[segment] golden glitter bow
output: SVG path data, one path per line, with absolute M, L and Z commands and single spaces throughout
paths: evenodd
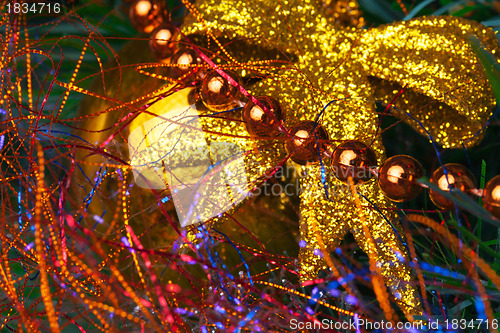
M 366 30 L 339 26 L 337 15 L 325 16 L 324 2 L 309 0 L 205 0 L 198 2 L 183 26 L 183 32 L 198 43 L 214 45 L 213 37 L 226 46 L 221 58 L 229 58 L 227 65 L 263 79 L 249 89 L 254 96 L 266 95 L 278 98 L 287 112 L 287 127 L 301 120 L 313 120 L 328 102 L 335 101 L 324 112 L 321 123 L 334 143 L 343 140 L 359 140 L 371 145 L 381 162 L 384 154 L 380 136 L 377 131 L 378 120 L 374 110 L 374 100 L 390 101 L 404 87 L 404 92 L 395 102 L 398 115 L 407 120 L 406 111 L 422 122 L 434 138 L 446 148 L 477 141 L 480 135 L 474 136 L 488 117 L 494 104 L 494 98 L 482 68 L 467 42 L 466 35 L 473 34 L 494 53 L 499 51 L 494 32 L 477 23 L 454 17 L 430 17 L 392 24 Z M 340 274 L 329 260 L 328 251 L 333 251 L 349 231 L 370 258 L 375 291 L 384 310 L 388 315 L 387 299 L 381 299 L 385 290 L 377 282 L 381 275 L 408 317 L 421 312 L 419 299 L 411 281 L 408 255 L 401 240 L 391 225 L 367 202 L 360 204 L 358 197 L 349 190 L 330 193 L 330 200 L 326 198 L 319 165 L 302 167 L 308 174 L 300 180 L 305 191 L 301 194 L 301 237 L 307 244 L 300 251 L 300 272 L 302 281 L 314 279 L 320 269 L 330 267 L 335 274 Z M 253 143 L 241 122 L 209 117 L 203 120 L 207 131 L 221 133 L 217 137 L 207 139 L 232 141 L 251 149 Z M 379 207 L 390 222 L 395 220 L 394 206 L 380 191 L 373 180 L 356 190 Z M 277 141 L 272 148 L 259 155 L 257 163 L 271 168 L 286 155 Z M 285 59 L 291 62 L 281 67 L 266 67 L 257 61 L 265 59 Z M 340 188 L 341 183 L 331 175 L 330 166 L 325 165 L 329 188 Z M 251 171 L 254 179 L 262 174 L 262 169 Z M 411 125 L 422 131 L 414 121 Z

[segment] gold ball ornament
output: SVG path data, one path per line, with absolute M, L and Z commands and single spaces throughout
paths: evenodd
M 203 61 L 199 55 L 194 49 L 190 48 L 183 47 L 176 51 L 171 60 L 171 64 L 176 66 L 171 67 L 171 75 L 176 78 L 178 78 L 190 72 L 197 73 L 201 70 L 192 65 L 199 65 L 203 63 Z M 191 78 L 191 76 L 188 78 L 184 78 L 187 80 Z
M 379 187 L 386 196 L 393 201 L 398 202 L 408 201 L 413 199 L 421 192 L 422 188 L 417 182 L 417 179 L 421 178 L 424 174 L 423 166 L 414 158 L 406 155 L 396 155 L 386 160 L 379 169 L 379 180 L 378 178 Z
M 164 21 L 163 7 L 160 1 L 154 0 L 135 0 L 131 5 L 129 11 L 129 17 L 133 26 L 141 32 L 150 33 Z
M 366 182 L 372 178 L 374 174 L 370 169 L 377 166 L 377 159 L 375 153 L 372 148 L 359 141 L 347 141 L 338 146 L 333 153 L 331 162 L 334 173 L 337 178 L 343 182 L 347 182 L 349 177 L 352 177 L 354 183 Z
M 319 161 L 320 157 L 324 152 L 328 145 L 326 141 L 329 139 L 328 134 L 322 126 L 312 121 L 302 121 L 293 126 L 289 131 L 290 136 L 287 140 L 286 144 L 286 148 L 291 160 L 300 165 L 306 165 L 315 163 Z
M 435 170 L 430 179 L 430 182 L 438 186 L 440 190 L 449 192 L 451 190 L 459 190 L 466 193 L 475 188 L 475 180 L 473 174 L 465 167 L 459 164 L 452 163 L 446 164 Z M 436 192 L 437 191 L 429 190 L 429 197 L 434 204 L 441 209 L 448 210 L 452 210 L 455 206 L 453 202 Z M 446 175 L 444 170 L 444 169 L 446 169 Z
M 149 45 L 150 49 L 153 54 L 157 59 L 162 60 L 172 56 L 175 50 L 175 45 L 177 34 L 177 30 L 175 26 L 171 24 L 163 24 L 154 29 L 150 36 Z
M 260 106 L 251 101 L 248 102 L 243 109 L 242 118 L 250 135 L 260 138 L 272 138 L 278 136 L 280 133 L 279 129 L 280 125 L 283 125 L 285 119 L 285 115 L 278 101 L 271 97 L 265 96 L 256 98 L 262 106 L 266 108 L 271 114 L 268 113 Z
M 201 99 L 207 108 L 213 111 L 227 111 L 237 106 L 241 95 L 238 87 L 233 85 L 215 70 L 211 70 L 204 78 L 200 90 Z M 241 84 L 241 81 L 238 75 L 232 71 L 225 71 L 226 74 L 239 84 Z
M 500 174 L 489 180 L 484 189 L 483 196 L 483 202 L 484 208 L 497 218 L 500 219 Z

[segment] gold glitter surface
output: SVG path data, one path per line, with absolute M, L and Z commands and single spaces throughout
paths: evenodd
M 478 141 L 479 137 L 473 138 L 490 114 L 495 101 L 483 69 L 467 41 L 467 35 L 477 36 L 492 53 L 498 54 L 498 44 L 493 31 L 478 23 L 459 18 L 447 17 L 422 18 L 372 29 L 363 34 L 353 56 L 361 62 L 369 75 L 379 79 L 374 86 L 376 99 L 388 102 L 393 99 L 395 88 L 407 87 L 405 93 L 395 104 L 398 108 L 397 115 L 406 118 L 405 112 L 411 113 L 414 117 L 423 122 L 433 137 L 445 147 L 453 147 Z M 417 124 L 410 122 L 414 127 L 421 131 Z M 447 127 L 448 122 L 454 125 Z
M 328 102 L 335 101 L 325 110 L 320 123 L 328 131 L 333 147 L 343 140 L 356 139 L 371 145 L 381 163 L 384 154 L 381 139 L 377 132 L 378 117 L 374 112 L 375 99 L 390 101 L 403 85 L 407 90 L 397 102 L 399 115 L 409 112 L 422 121 L 435 139 L 446 147 L 452 147 L 473 136 L 488 117 L 494 104 L 494 99 L 482 69 L 466 41 L 467 34 L 474 34 L 491 50 L 497 52 L 498 46 L 492 31 L 476 23 L 456 18 L 445 17 L 423 18 L 384 26 L 367 30 L 340 27 L 323 15 L 324 2 L 308 0 L 259 1 L 251 0 L 207 0 L 196 3 L 198 11 L 187 18 L 182 30 L 196 42 L 204 39 L 207 46 L 210 33 L 221 40 L 241 40 L 228 52 L 240 64 L 228 64 L 240 69 L 245 62 L 271 59 L 258 58 L 256 50 L 261 48 L 281 52 L 284 58 L 294 60 L 282 67 L 247 67 L 248 71 L 265 78 L 249 88 L 253 96 L 268 95 L 280 100 L 287 114 L 286 127 L 302 120 L 313 120 Z M 348 231 L 352 232 L 360 247 L 376 261 L 387 284 L 408 317 L 421 312 L 416 290 L 408 283 L 411 279 L 411 271 L 408 265 L 409 259 L 401 240 L 387 221 L 364 200 L 361 212 L 348 189 L 332 176 L 329 164 L 325 161 L 330 200 L 326 198 L 319 165 L 307 166 L 307 175 L 301 179 L 304 191 L 301 197 L 301 237 L 307 244 L 300 252 L 302 281 L 314 279 L 320 269 L 327 268 L 325 261 L 319 254 L 318 231 L 328 250 L 333 251 Z M 238 116 L 228 118 L 202 118 L 207 131 L 222 134 L 212 135 L 211 140 L 227 140 L 238 143 L 250 150 L 254 146 Z M 249 171 L 253 180 L 277 163 L 283 155 L 279 138 L 265 153 L 248 155 L 253 159 Z M 378 206 L 395 225 L 394 205 L 379 191 L 375 181 L 371 180 L 358 188 L 359 192 Z M 367 238 L 360 221 L 361 214 L 369 224 L 368 228 L 375 245 Z M 256 164 L 265 165 L 263 169 L 254 168 Z
M 365 25 L 365 21 L 361 14 L 357 1 L 349 0 L 322 0 L 322 14 L 327 17 L 332 17 L 335 23 L 341 26 L 351 26 L 359 28 L 363 27 Z

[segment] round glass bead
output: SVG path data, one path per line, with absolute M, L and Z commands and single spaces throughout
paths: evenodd
M 212 69 L 204 78 L 200 90 L 200 95 L 202 100 L 206 107 L 213 111 L 224 111 L 232 109 L 236 106 L 239 100 L 240 94 L 239 88 L 233 85 L 216 71 Z M 241 81 L 238 75 L 231 71 L 226 70 L 225 73 L 235 81 L 239 85 L 241 85 Z
M 272 113 L 272 115 L 266 112 L 261 106 L 250 101 L 243 107 L 242 118 L 250 135 L 260 138 L 274 138 L 280 134 L 279 128 L 284 122 L 285 115 L 283 112 L 279 102 L 271 97 L 265 96 L 256 98 L 266 109 Z
M 313 121 L 303 121 L 294 125 L 289 131 L 289 138 L 288 138 L 285 146 L 287 151 L 290 156 L 291 160 L 300 165 L 305 165 L 318 162 L 321 154 L 323 154 L 327 147 L 329 138 L 327 132 L 321 125 L 317 124 Z
M 473 174 L 465 167 L 459 164 L 450 163 L 443 165 L 447 172 L 447 176 L 445 175 L 443 167 L 441 167 L 434 171 L 430 179 L 430 182 L 437 186 L 441 191 L 459 190 L 466 193 L 470 190 L 475 188 L 475 180 Z M 429 196 L 431 200 L 438 208 L 446 210 L 452 210 L 454 206 L 453 202 L 436 192 L 437 191 L 429 190 Z
M 425 174 L 422 166 L 415 158 L 405 155 L 396 155 L 386 160 L 379 169 L 379 176 L 378 183 L 380 188 L 386 197 L 393 201 L 400 202 L 411 200 L 415 198 L 421 191 L 422 187 L 417 183 L 417 179 L 421 178 Z
M 154 56 L 160 60 L 165 59 L 173 55 L 175 48 L 175 41 L 177 33 L 175 26 L 168 24 L 163 24 L 153 30 L 150 37 L 149 44 L 151 50 Z
M 485 187 L 483 193 L 483 202 L 484 208 L 500 220 L 500 175 L 497 175 L 488 182 Z
M 347 182 L 350 176 L 355 183 L 365 182 L 372 178 L 374 174 L 370 169 L 377 166 L 377 158 L 372 148 L 359 141 L 346 141 L 339 145 L 335 150 L 332 156 L 332 167 L 335 175 L 340 181 Z
M 131 4 L 129 12 L 129 17 L 133 26 L 141 32 L 150 33 L 164 21 L 163 8 L 160 1 L 154 0 L 136 0 Z
M 195 50 L 191 48 L 187 48 L 183 47 L 175 52 L 171 60 L 171 64 L 176 65 L 176 66 L 171 67 L 172 76 L 176 77 L 180 77 L 190 72 L 194 73 L 199 71 L 199 68 L 190 65 L 200 65 L 203 61 L 199 55 Z

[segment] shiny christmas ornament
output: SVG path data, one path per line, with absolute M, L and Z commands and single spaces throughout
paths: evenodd
M 270 138 L 278 136 L 280 134 L 279 129 L 279 125 L 284 123 L 285 116 L 278 101 L 274 98 L 265 96 L 266 97 L 257 97 L 257 100 L 275 116 L 272 116 L 263 110 L 262 107 L 250 101 L 243 107 L 242 118 L 250 135 L 260 138 Z
M 155 57 L 161 60 L 171 57 L 175 50 L 175 44 L 177 33 L 176 27 L 171 24 L 163 24 L 158 27 L 154 29 L 150 36 L 149 45 L 152 52 Z
M 196 73 L 201 69 L 191 66 L 194 65 L 200 65 L 203 61 L 199 55 L 195 50 L 191 48 L 187 48 L 183 47 L 176 51 L 171 60 L 171 65 L 177 65 L 171 68 L 171 73 L 173 77 L 180 77 L 190 72 Z
M 200 92 L 201 98 L 206 107 L 213 111 L 223 111 L 232 109 L 237 105 L 240 94 L 239 88 L 233 85 L 217 72 L 213 70 L 206 75 L 202 83 Z M 236 83 L 241 84 L 241 80 L 237 74 L 231 71 L 226 70 L 225 73 L 233 79 Z
M 386 160 L 380 168 L 379 171 L 379 178 L 378 180 L 379 186 L 383 193 L 390 199 L 396 202 L 401 202 L 414 199 L 421 191 L 422 187 L 417 183 L 417 179 L 421 178 L 425 174 L 422 165 L 417 160 L 412 157 L 404 155 L 396 155 Z
M 163 22 L 164 18 L 163 8 L 160 2 L 156 0 L 137 0 L 132 3 L 129 12 L 129 16 L 132 24 L 135 28 L 141 32 L 150 33 Z
M 339 145 L 335 150 L 332 156 L 331 163 L 335 175 L 341 182 L 347 182 L 350 175 L 355 183 L 365 182 L 372 178 L 373 174 L 370 168 L 377 166 L 377 158 L 374 152 L 370 147 L 363 143 L 358 141 L 348 141 Z
M 289 131 L 290 136 L 287 140 L 286 145 L 286 149 L 289 155 L 291 155 L 290 159 L 296 163 L 302 165 L 312 164 L 318 162 L 320 158 L 327 146 L 328 135 L 324 128 L 321 125 L 317 124 L 313 121 L 302 121 L 293 126 Z
M 490 212 L 491 214 L 500 219 L 500 174 L 489 180 L 484 189 L 483 196 L 483 202 L 484 208 Z
M 444 172 L 443 166 L 439 168 L 431 175 L 430 181 L 444 191 L 459 190 L 463 192 L 467 192 L 476 187 L 473 174 L 465 167 L 459 164 L 450 163 L 443 165 L 447 172 L 447 176 Z M 441 209 L 448 210 L 452 210 L 454 206 L 453 202 L 447 199 L 433 190 L 429 190 L 429 197 L 434 204 Z

